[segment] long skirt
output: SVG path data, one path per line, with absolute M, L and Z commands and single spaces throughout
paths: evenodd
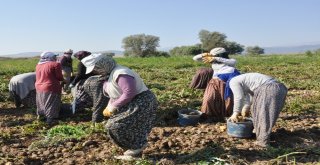
M 190 88 L 199 89 L 206 89 L 208 83 L 211 79 L 214 72 L 212 68 L 200 68 L 193 77 L 193 78 L 189 86 Z
M 29 93 L 26 97 L 21 100 L 23 105 L 29 108 L 36 108 L 36 90 L 33 90 L 29 92 Z
M 156 116 L 156 111 L 158 104 L 155 96 L 152 92 L 148 90 L 139 94 L 130 102 L 126 105 L 118 109 L 113 116 L 112 115 L 105 126 L 107 132 L 109 136 L 113 141 L 117 145 L 124 149 L 138 149 L 144 146 L 147 142 L 147 138 L 155 122 Z
M 36 108 L 36 90 L 31 90 L 25 98 L 21 99 L 20 96 L 17 95 L 14 91 L 10 91 L 10 94 L 13 99 L 14 99 L 15 105 L 17 108 L 21 106 L 22 105 L 28 108 Z
M 258 87 L 254 92 L 254 95 L 252 103 L 251 111 L 253 116 L 254 127 L 256 131 L 256 135 L 258 144 L 262 146 L 266 146 L 269 142 L 269 138 L 272 131 L 272 127 L 274 126 L 277 119 L 284 105 L 287 93 L 287 89 L 284 85 L 284 84 L 276 82 L 272 82 L 261 86 L 262 87 Z
M 71 93 L 74 99 L 73 103 L 75 106 L 76 113 L 77 112 L 82 111 L 86 108 L 88 108 L 92 107 L 92 98 L 90 98 L 89 94 L 85 92 L 83 83 L 84 84 L 86 80 L 87 79 L 82 79 L 84 80 L 81 80 L 76 84 L 74 88 L 71 89 Z
M 80 111 L 85 109 L 86 108 L 91 108 L 93 112 L 92 115 L 92 122 L 102 122 L 104 118 L 103 115 L 103 111 L 106 107 L 108 103 L 109 99 L 108 97 L 104 96 L 103 91 L 103 82 L 105 81 L 102 81 L 100 76 L 92 76 L 88 78 L 89 79 L 79 81 L 75 87 L 75 97 L 74 101 L 76 109 L 76 111 Z
M 72 70 L 72 69 L 68 67 L 64 67 L 63 69 L 62 67 L 62 71 L 63 79 L 64 79 L 62 85 L 64 90 L 67 90 L 70 83 L 71 76 Z
M 58 118 L 59 117 L 59 113 L 61 106 L 61 94 L 50 92 L 37 92 L 36 95 L 37 113 L 37 115 L 43 116 L 50 119 Z
M 224 100 L 224 96 L 225 82 L 217 78 L 212 78 L 209 82 L 205 90 L 202 103 L 201 110 L 205 115 L 207 119 L 214 121 L 224 121 L 224 119 L 232 114 L 233 103 L 232 98 L 228 98 L 227 100 Z

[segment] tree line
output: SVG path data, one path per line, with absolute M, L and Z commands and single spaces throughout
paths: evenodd
M 157 50 L 157 47 L 159 47 L 160 38 L 156 36 L 143 34 L 138 34 L 132 35 L 125 37 L 122 41 L 122 46 L 124 49 L 124 56 L 142 57 L 159 56 L 165 56 L 194 55 L 199 54 L 203 52 L 209 52 L 212 48 L 219 47 L 223 47 L 231 54 L 241 54 L 244 50 L 244 46 L 234 41 L 228 41 L 226 35 L 222 33 L 214 31 L 215 32 L 211 32 L 207 30 L 201 30 L 198 35 L 201 42 L 194 45 L 186 46 L 175 47 L 168 52 L 160 51 Z M 250 46 L 246 48 L 246 53 L 250 55 L 255 55 L 264 54 L 264 50 L 258 46 Z

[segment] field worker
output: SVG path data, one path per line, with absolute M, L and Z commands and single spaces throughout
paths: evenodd
M 35 108 L 36 106 L 36 92 L 35 88 L 36 74 L 35 72 L 31 72 L 29 73 L 25 73 L 14 76 L 10 79 L 9 85 L 9 89 L 10 95 L 13 99 L 17 108 L 21 106 L 22 105 L 29 108 Z
M 103 77 L 99 75 L 95 75 L 97 76 L 92 76 L 85 80 L 82 86 L 80 92 L 80 89 L 77 90 L 77 95 L 74 100 L 72 104 L 73 111 L 76 112 L 80 111 L 80 112 L 85 110 L 85 108 L 89 108 L 93 111 L 92 116 L 92 127 L 95 127 L 96 123 L 102 122 L 104 118 L 103 115 L 103 111 L 107 106 L 109 99 L 108 97 L 104 95 L 103 91 L 103 87 L 104 77 Z
M 190 84 L 189 87 L 195 89 L 206 89 L 207 85 L 212 78 L 213 74 L 214 73 L 212 68 L 201 68 L 199 69 L 198 69 L 195 75 L 194 75 Z
M 54 119 L 59 117 L 59 113 L 61 104 L 61 87 L 60 83 L 63 79 L 61 66 L 56 60 L 56 56 L 58 55 L 51 52 L 43 52 L 40 56 L 40 60 L 36 67 L 36 81 L 35 85 L 36 89 L 36 96 L 37 112 L 38 118 L 45 117 L 48 124 L 52 124 Z
M 68 50 L 64 52 L 64 53 L 61 57 L 60 56 L 58 60 L 60 63 L 62 68 L 63 82 L 62 81 L 63 92 L 61 93 L 66 94 L 67 94 L 68 90 L 68 87 L 70 83 L 70 81 L 72 74 L 73 70 L 72 65 L 72 58 L 73 50 L 69 49 Z
M 236 63 L 236 59 L 229 59 L 229 54 L 223 47 L 218 47 L 211 50 L 210 53 L 204 53 L 194 56 L 193 60 L 211 64 L 213 70 L 213 74 L 205 90 L 202 105 L 201 110 L 204 114 L 205 118 L 206 118 L 210 121 L 223 121 L 224 119 L 232 114 L 232 93 L 229 87 L 229 82 L 231 78 L 240 74 L 240 72 L 234 67 Z
M 77 75 L 76 75 L 74 80 L 70 83 L 69 87 L 72 88 L 72 92 L 74 100 L 72 104 L 73 111 L 76 112 L 84 110 L 86 108 L 91 108 L 93 112 L 92 117 L 92 123 L 93 127 L 97 122 L 102 122 L 104 117 L 102 113 L 108 104 L 109 98 L 107 97 L 103 94 L 103 85 L 104 79 L 100 76 L 96 76 L 95 77 L 93 73 L 86 74 L 86 68 L 81 61 L 85 57 L 91 55 L 91 52 L 85 51 L 80 51 L 76 53 L 75 52 L 74 57 L 80 60 L 78 64 L 77 71 Z
M 74 87 L 79 83 L 81 83 L 78 85 L 82 85 L 84 81 L 85 80 L 91 76 L 95 75 L 91 73 L 90 74 L 86 74 L 86 68 L 81 61 L 84 58 L 92 54 L 90 53 L 92 52 L 84 51 L 78 51 L 80 52 L 77 52 L 73 55 L 77 60 L 78 58 L 79 62 L 77 66 L 77 75 L 76 73 L 75 77 L 71 83 L 70 82 L 69 88 L 73 88 Z
M 287 93 L 287 89 L 284 85 L 273 78 L 269 76 L 263 74 L 257 73 L 246 73 L 233 78 L 230 82 L 230 86 L 234 96 L 234 104 L 233 113 L 229 120 L 233 122 L 237 122 L 237 117 L 241 114 L 246 117 L 249 112 L 251 105 L 251 112 L 253 119 L 254 127 L 256 134 L 257 140 L 255 144 L 262 147 L 266 147 L 269 143 L 269 139 L 272 129 L 284 105 Z
M 110 97 L 110 100 L 107 107 L 103 112 L 103 115 L 109 118 L 105 127 L 108 134 L 115 144 L 126 150 L 123 155 L 114 157 L 118 159 L 130 159 L 133 157 L 140 155 L 143 150 L 147 145 L 147 137 L 151 130 L 155 122 L 156 116 L 156 111 L 158 104 L 156 97 L 146 86 L 138 74 L 129 68 L 117 64 L 115 60 L 111 57 L 99 54 L 93 54 L 81 60 L 83 64 L 87 67 L 86 73 L 94 72 L 106 78 L 106 80 L 103 86 L 103 92 Z
M 68 87 L 72 89 L 71 92 L 73 96 L 74 100 L 72 104 L 72 107 L 73 113 L 80 111 L 80 112 L 84 110 L 86 108 L 91 108 L 93 112 L 92 115 L 92 126 L 95 126 L 95 123 L 102 122 L 104 117 L 103 116 L 102 112 L 107 106 L 109 99 L 109 98 L 104 95 L 102 90 L 104 79 L 99 76 L 94 76 L 94 73 L 86 74 L 86 68 L 81 61 L 84 58 L 92 54 L 90 53 L 92 52 L 84 51 L 80 51 L 76 53 L 73 56 L 79 60 L 77 74 Z

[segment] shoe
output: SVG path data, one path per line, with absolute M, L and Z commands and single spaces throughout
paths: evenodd
M 144 149 L 139 148 L 141 149 L 132 150 L 128 150 L 124 152 L 124 156 L 135 156 L 139 155 L 142 151 Z
M 255 127 L 252 131 L 252 133 L 256 133 Z
M 131 156 L 123 155 L 119 155 L 121 156 L 114 156 L 115 159 L 122 160 L 131 161 L 136 160 L 136 158 Z
M 94 129 L 95 127 L 96 129 L 97 125 L 95 122 L 92 122 L 90 126 L 90 128 Z
M 130 150 L 125 151 L 123 155 L 126 156 L 136 156 L 140 154 L 147 146 L 147 144 L 145 144 L 145 145 L 138 149 L 132 150 L 128 149 Z
M 254 144 L 255 146 L 263 148 L 267 148 L 269 145 L 265 143 L 260 143 L 262 142 L 255 141 Z
M 58 120 L 51 118 L 47 118 L 46 121 L 47 125 L 52 126 L 57 125 L 58 124 Z
M 42 121 L 42 122 L 46 121 L 46 118 L 44 116 L 38 115 L 37 114 L 37 119 L 38 121 Z

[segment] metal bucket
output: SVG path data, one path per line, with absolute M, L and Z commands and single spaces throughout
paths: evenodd
M 230 136 L 240 138 L 248 138 L 252 137 L 253 125 L 253 123 L 252 118 L 246 118 L 244 122 L 240 122 L 234 123 L 230 121 L 230 119 L 227 120 L 227 134 Z
M 179 117 L 178 118 L 178 123 L 182 126 L 194 125 L 198 123 L 201 115 L 202 115 L 202 112 L 197 110 L 187 109 L 181 109 L 183 110 L 179 110 L 178 113 Z

